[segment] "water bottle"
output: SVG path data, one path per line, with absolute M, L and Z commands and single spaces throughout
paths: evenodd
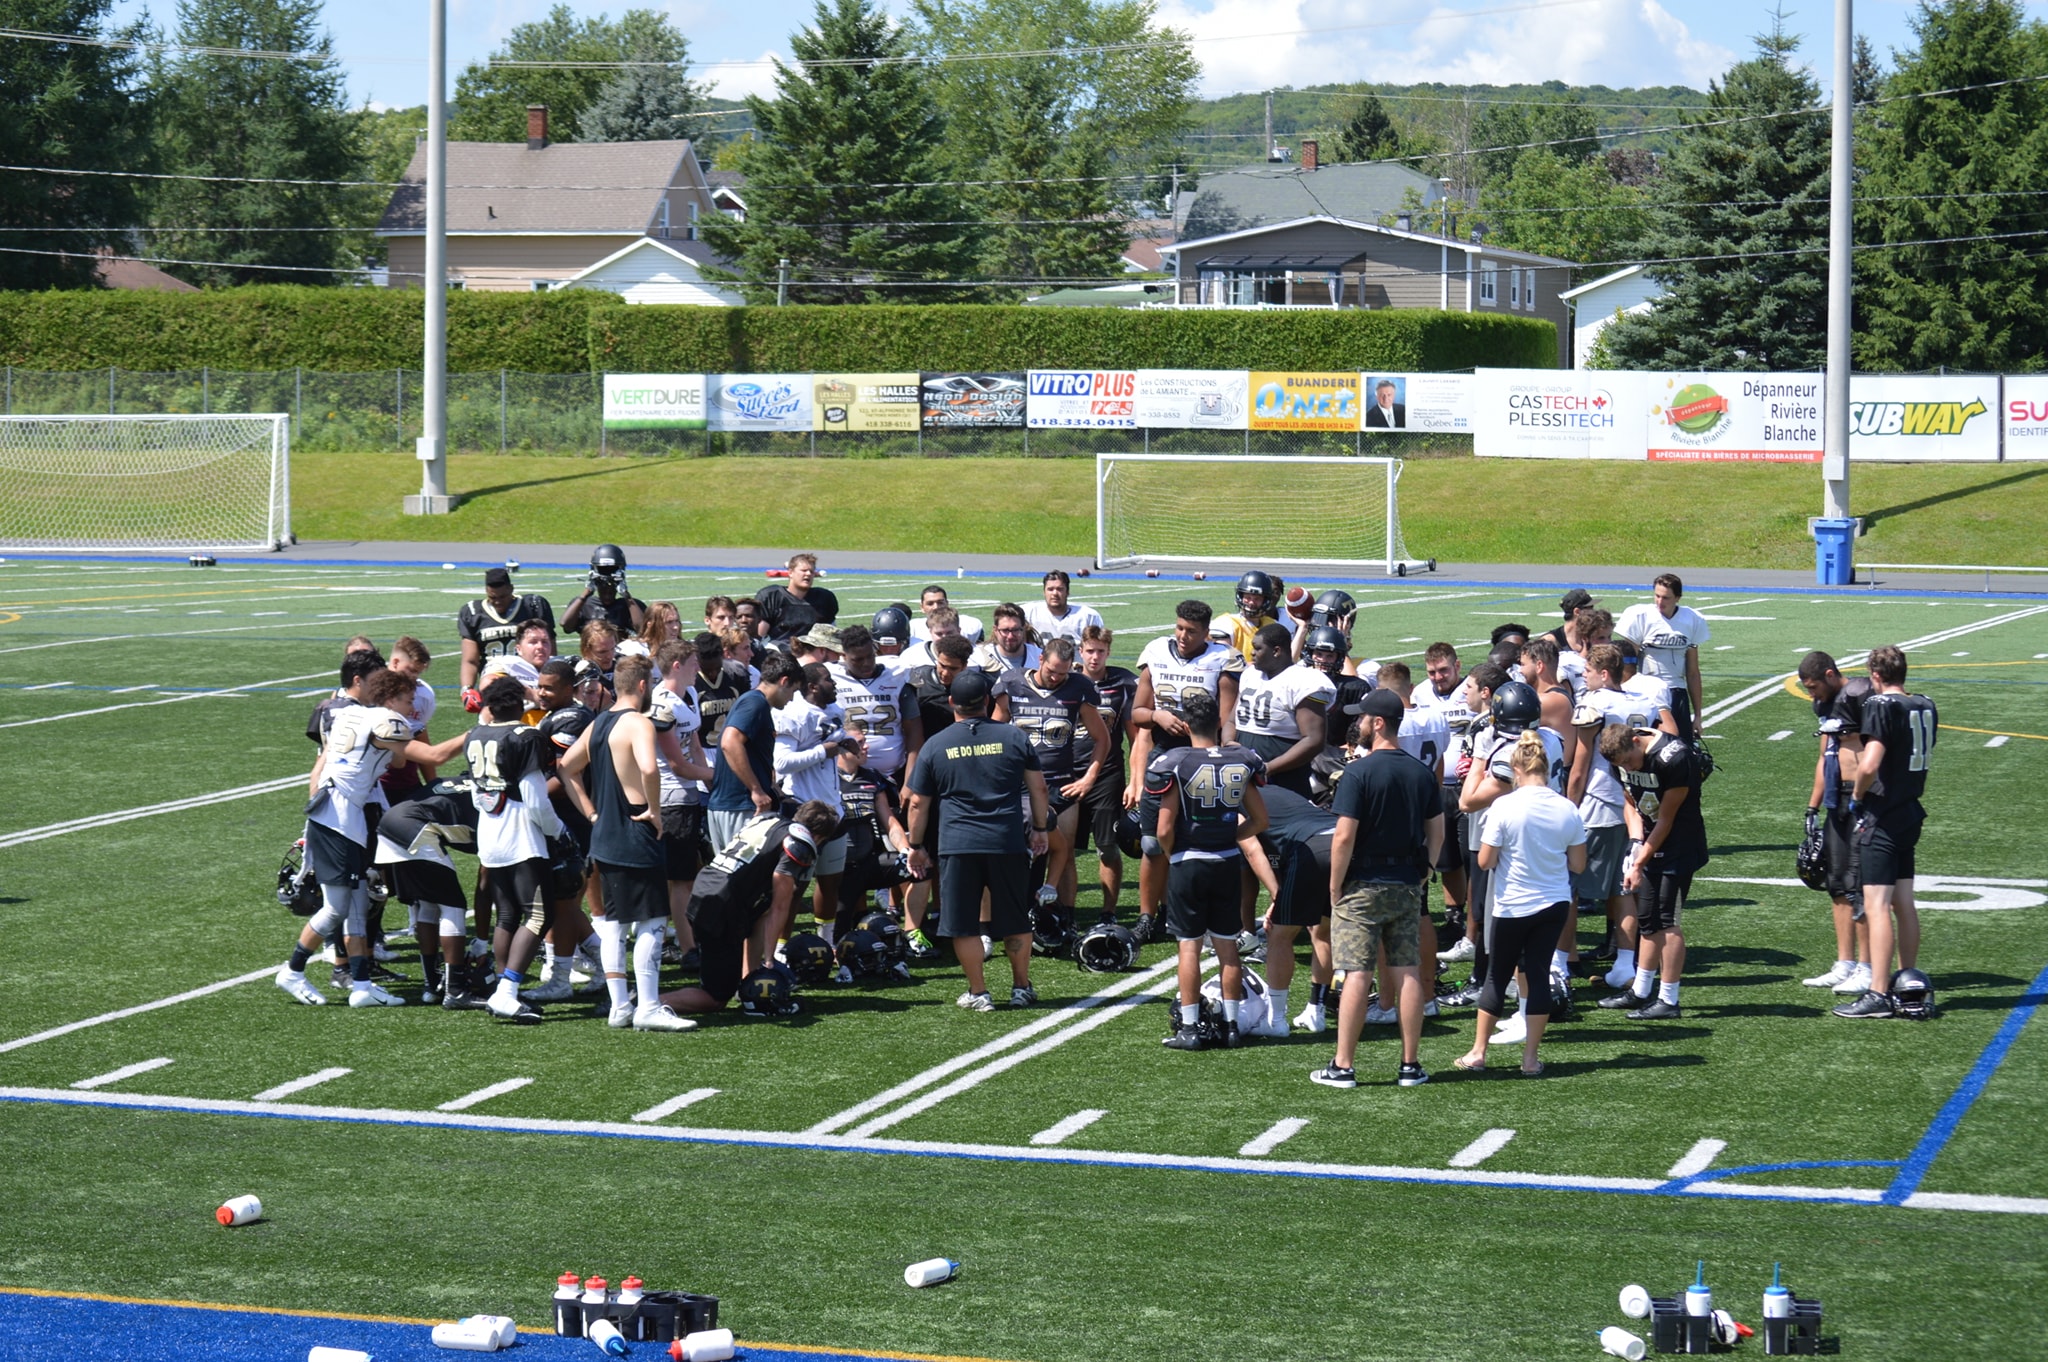
M 241 1226 L 257 1220 L 262 1214 L 262 1205 L 259 1198 L 253 1195 L 245 1195 L 231 1199 L 220 1206 L 215 1213 L 218 1223 L 225 1227 Z
M 1764 1319 L 1786 1319 L 1792 1315 L 1792 1294 L 1781 1283 L 1780 1264 L 1774 1263 L 1773 1281 L 1765 1291 L 1762 1304 L 1762 1314 Z
M 1632 1284 L 1623 1288 L 1619 1297 L 1620 1308 L 1624 1315 L 1634 1319 L 1648 1318 L 1651 1311 L 1651 1299 L 1645 1288 L 1637 1284 Z
M 625 1339 L 619 1329 L 610 1320 L 601 1318 L 591 1323 L 586 1336 L 608 1356 L 617 1357 L 626 1356 L 629 1350 Z
M 948 1281 L 957 1274 L 959 1263 L 942 1258 L 935 1258 L 910 1265 L 904 1272 L 905 1284 L 912 1287 L 924 1287 Z
M 500 1349 L 512 1346 L 516 1339 L 517 1329 L 516 1322 L 510 1317 L 499 1315 L 478 1315 L 465 1318 L 459 1322 L 465 1324 L 483 1325 L 491 1327 L 496 1333 L 496 1346 Z
M 644 1282 L 636 1276 L 629 1275 L 622 1282 L 616 1297 L 616 1304 L 623 1306 L 635 1305 L 642 1299 Z
M 1604 1352 L 1624 1359 L 1628 1362 L 1642 1362 L 1646 1352 L 1646 1345 L 1641 1338 L 1620 1327 L 1611 1326 L 1600 1331 L 1599 1340 Z
M 324 1346 L 314 1346 L 309 1349 L 306 1362 L 372 1362 L 372 1355 L 364 1351 Z
M 586 1279 L 581 1299 L 582 1305 L 606 1305 L 609 1299 L 606 1280 L 600 1276 L 594 1275 Z
M 560 1275 L 553 1298 L 555 1313 L 555 1331 L 558 1336 L 579 1337 L 583 1335 L 581 1305 L 581 1278 L 573 1272 L 565 1272 Z
M 1690 1316 L 1710 1316 L 1713 1309 L 1713 1299 L 1711 1291 L 1704 1279 L 1704 1263 L 1701 1259 L 1696 1266 L 1696 1282 L 1688 1286 L 1685 1295 L 1685 1313 Z
M 682 1362 L 725 1362 L 735 1356 L 734 1335 L 730 1329 L 722 1328 L 691 1333 L 680 1341 L 678 1354 Z
M 443 1349 L 469 1351 L 496 1351 L 500 1347 L 498 1330 L 494 1324 L 482 1323 L 471 1318 L 460 1321 L 435 1325 L 431 1332 L 431 1340 L 435 1346 Z

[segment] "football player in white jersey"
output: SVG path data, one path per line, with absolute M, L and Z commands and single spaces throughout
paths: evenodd
M 1616 625 L 1616 631 L 1635 640 L 1641 648 L 1640 670 L 1672 688 L 1671 708 L 1678 725 L 1678 735 L 1690 743 L 1696 735 L 1695 714 L 1703 702 L 1699 666 L 1699 649 L 1711 639 L 1711 629 L 1702 614 L 1681 603 L 1684 588 L 1680 577 L 1666 572 L 1653 579 L 1654 603 L 1629 606 Z
M 970 665 L 987 673 L 992 681 L 1011 671 L 1036 669 L 1040 662 L 1040 649 L 1033 643 L 1023 608 L 1013 603 L 1002 603 L 992 611 L 993 637 L 976 648 Z
M 686 956 L 696 945 L 686 911 L 697 874 L 706 860 L 707 835 L 703 784 L 715 774 L 702 745 L 703 720 L 696 687 L 702 659 L 693 642 L 675 639 L 662 643 L 653 656 L 654 674 L 662 679 L 650 694 L 649 716 L 655 733 L 655 754 L 660 783 L 661 845 L 664 856 L 670 913 L 677 949 Z M 555 995 L 552 986 L 546 994 L 531 989 L 526 996 L 542 1002 Z M 568 970 L 561 970 L 561 997 L 568 997 Z
M 1137 662 L 1138 679 L 1131 716 L 1138 733 L 1130 759 L 1133 772 L 1146 772 L 1155 752 L 1190 745 L 1188 726 L 1179 713 L 1184 695 L 1200 691 L 1216 697 L 1223 744 L 1236 742 L 1235 710 L 1245 658 L 1236 648 L 1210 639 L 1213 611 L 1206 602 L 1189 598 L 1178 604 L 1172 633 L 1146 645 Z M 1158 802 L 1149 792 L 1141 796 L 1139 808 L 1145 855 L 1140 874 L 1140 917 L 1133 930 L 1141 944 L 1160 938 L 1159 912 L 1166 891 L 1166 860 L 1157 847 Z
M 1415 708 L 1438 711 L 1444 719 L 1449 733 L 1445 745 L 1444 794 L 1447 813 L 1444 840 L 1437 865 L 1446 917 L 1446 934 L 1454 942 L 1441 956 L 1449 963 L 1471 960 L 1473 947 L 1465 935 L 1467 885 L 1461 823 L 1456 807 L 1461 780 L 1456 766 L 1475 715 L 1466 705 L 1460 658 L 1455 645 L 1444 640 L 1431 644 L 1424 653 L 1425 683 L 1412 690 L 1411 701 Z
M 1673 709 L 1673 697 L 1670 687 L 1660 680 L 1637 670 L 1641 650 L 1636 641 L 1622 634 L 1616 634 L 1611 641 L 1621 654 L 1623 677 L 1619 689 L 1645 704 L 1655 716 L 1654 722 L 1642 726 L 1657 728 L 1674 736 L 1679 736 L 1679 729 Z
M 413 738 L 414 679 L 384 668 L 363 679 L 360 704 L 335 713 L 314 776 L 310 779 L 304 857 L 321 888 L 323 906 L 301 931 L 291 956 L 275 977 L 276 985 L 301 1004 L 320 1005 L 326 1000 L 305 979 L 304 966 L 334 927 L 342 928 L 348 958 L 351 1007 L 392 1006 L 403 1003 L 372 980 L 368 928 L 369 896 L 366 878 L 372 852 L 366 807 L 377 798 L 378 781 L 395 754 L 424 765 L 438 766 L 461 750 L 462 734 L 436 746 Z
M 1265 759 L 1268 783 L 1312 799 L 1309 781 L 1311 762 L 1323 748 L 1328 707 L 1337 690 L 1333 679 L 1318 666 L 1292 662 L 1290 633 L 1276 622 L 1261 626 L 1252 637 L 1251 665 L 1242 671 L 1236 706 L 1237 739 Z
M 1045 574 L 1042 580 L 1043 601 L 1030 603 L 1025 606 L 1026 621 L 1041 642 L 1052 637 L 1066 637 L 1079 646 L 1087 627 L 1103 628 L 1103 622 L 1099 613 L 1091 607 L 1070 601 L 1071 578 L 1064 570 L 1054 569 Z
M 919 709 L 905 669 L 884 666 L 873 633 L 865 626 L 851 624 L 841 631 L 843 650 L 840 660 L 828 665 L 836 683 L 836 701 L 849 724 L 858 721 L 864 725 L 866 748 L 862 767 L 891 779 L 891 800 L 900 802 L 903 774 L 912 766 L 925 738 Z

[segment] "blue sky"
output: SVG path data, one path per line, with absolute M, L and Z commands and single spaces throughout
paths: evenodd
M 1160 17 L 1194 34 L 1206 95 L 1342 80 L 1485 82 L 1552 79 L 1617 86 L 1678 83 L 1701 87 L 1749 48 L 1749 36 L 1769 26 L 1770 5 L 1754 0 L 1734 4 L 1681 0 L 1442 0 L 1398 6 L 1356 0 L 1159 0 Z M 637 0 L 642 5 L 666 10 L 691 41 L 693 58 L 721 95 L 769 92 L 773 73 L 767 59 L 787 52 L 787 35 L 813 12 L 809 0 L 758 0 L 744 6 L 693 0 Z M 353 98 L 391 106 L 423 101 L 426 0 L 329 0 L 325 17 L 348 69 Z M 485 57 L 515 25 L 544 14 L 551 0 L 449 0 L 450 82 L 464 63 Z M 1918 7 L 1903 0 L 1860 0 L 1856 25 L 1885 54 L 1910 42 L 1909 18 Z M 1832 30 L 1832 6 L 1817 0 L 1785 0 L 1809 61 L 1825 70 Z M 174 18 L 173 0 L 117 0 L 122 18 L 149 9 L 166 25 Z M 616 13 L 630 5 L 571 2 L 578 13 Z M 2027 0 L 2030 13 L 2043 16 L 2048 0 Z

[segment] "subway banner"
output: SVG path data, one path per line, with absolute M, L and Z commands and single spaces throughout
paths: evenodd
M 1470 433 L 1473 428 L 1474 378 L 1466 374 L 1370 373 L 1362 375 L 1363 428 L 1366 432 L 1401 431 Z
M 1139 424 L 1136 414 L 1137 371 L 1133 370 L 1095 371 L 1059 370 L 1033 370 L 1028 372 L 1027 423 L 1031 428 L 1136 428 Z
M 1298 373 L 1255 371 L 1248 375 L 1250 402 L 1248 425 L 1251 430 L 1357 431 L 1361 426 L 1360 373 Z
M 1481 369 L 1473 380 L 1472 428 L 1475 454 L 1483 457 L 1638 460 L 1645 459 L 1643 380 L 1662 377 L 1615 371 Z
M 1652 461 L 1819 463 L 1822 454 L 1823 380 L 1818 374 L 1681 373 L 1635 375 L 1646 406 L 1641 410 L 1647 458 Z
M 1900 376 L 1867 374 L 1854 376 L 1851 385 L 1851 461 L 1942 462 L 1997 462 L 2000 448 L 2000 379 L 1996 376 Z
M 710 429 L 715 431 L 808 432 L 813 429 L 813 399 L 811 375 L 804 374 L 716 374 L 707 376 L 707 400 Z
M 915 432 L 920 429 L 922 413 L 920 375 L 916 373 L 894 374 L 816 374 L 813 387 L 813 430 L 828 432 Z
M 2007 376 L 2003 381 L 2002 411 L 2003 419 L 2004 456 L 2006 460 L 2029 461 L 2048 460 L 2048 376 Z
M 602 425 L 607 430 L 661 429 L 704 429 L 706 425 L 706 376 L 699 374 L 607 374 L 603 376 Z
M 1136 375 L 1136 425 L 1145 428 L 1243 430 L 1247 427 L 1248 383 L 1245 370 L 1137 370 Z

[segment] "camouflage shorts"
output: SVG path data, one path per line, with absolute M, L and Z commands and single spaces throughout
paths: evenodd
M 1423 885 L 1354 880 L 1346 883 L 1332 914 L 1332 941 L 1335 968 L 1344 972 L 1373 970 L 1380 946 L 1385 946 L 1390 967 L 1420 966 L 1420 921 L 1426 899 Z

